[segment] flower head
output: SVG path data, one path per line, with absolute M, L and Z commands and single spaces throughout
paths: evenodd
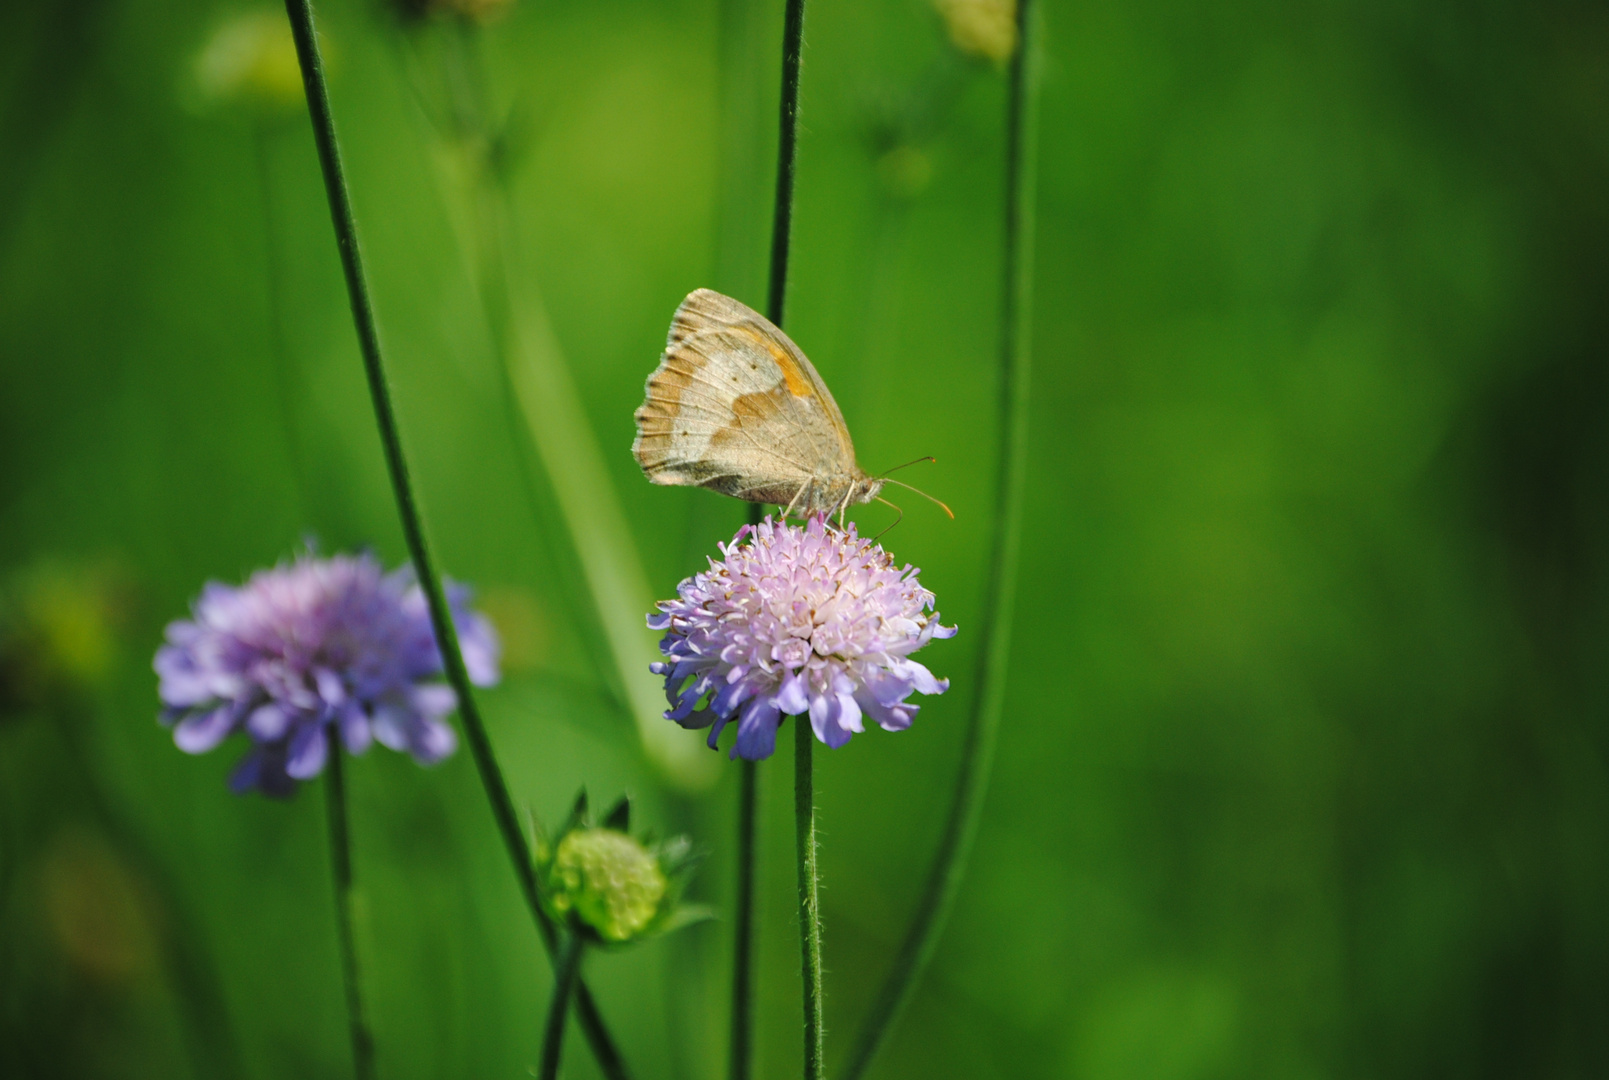
M 630 802 L 623 797 L 610 811 L 601 827 L 592 825 L 584 790 L 559 836 L 552 841 L 538 831 L 533 851 L 544 903 L 551 915 L 594 944 L 619 945 L 675 929 L 708 916 L 704 907 L 680 905 L 680 896 L 697 856 L 684 836 L 659 843 L 629 835 Z
M 671 709 L 664 715 L 690 729 L 714 725 L 708 740 L 712 749 L 725 723 L 738 718 L 738 735 L 730 756 L 758 760 L 771 755 L 782 716 L 808 714 L 818 740 L 837 748 L 863 729 L 862 717 L 868 715 L 887 731 L 907 729 L 919 707 L 906 701 L 911 693 L 942 694 L 949 685 L 908 656 L 934 637 L 949 638 L 956 629 L 940 625 L 933 594 L 921 586 L 913 567 L 898 568 L 883 547 L 857 536 L 853 524 L 847 532 L 830 529 L 819 515 L 802 527 L 769 520 L 741 530 L 707 571 L 681 582 L 676 600 L 662 602 L 648 626 L 666 632 L 659 646 L 668 660 L 651 668 L 664 677 Z
M 420 764 L 433 764 L 454 752 L 457 737 L 443 719 L 458 705 L 454 690 L 438 681 L 443 668 L 423 594 L 407 566 L 387 575 L 372 554 L 318 558 L 309 553 L 288 564 L 257 572 L 242 588 L 209 583 L 195 604 L 192 619 L 172 622 L 155 659 L 164 722 L 173 725 L 175 744 L 188 753 L 206 753 L 235 731 L 245 731 L 254 745 L 230 779 L 232 788 L 282 796 L 323 770 L 334 732 L 350 753 L 363 754 L 372 741 L 412 755 Z M 468 590 L 449 584 L 449 600 L 470 679 L 480 686 L 498 681 L 498 640 L 490 622 L 467 608 Z

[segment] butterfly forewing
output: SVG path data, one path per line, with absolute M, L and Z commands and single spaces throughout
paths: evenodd
M 827 509 L 844 499 L 864 477 L 856 464 L 852 443 L 836 402 L 807 358 L 781 330 L 742 303 L 702 288 L 687 297 L 674 315 L 665 352 L 647 384 L 647 399 L 636 415 L 638 434 L 633 449 L 639 464 L 654 483 L 705 486 L 746 500 L 791 505 L 799 512 Z

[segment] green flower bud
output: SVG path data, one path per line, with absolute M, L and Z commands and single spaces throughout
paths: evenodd
M 573 911 L 575 916 L 608 942 L 624 942 L 638 935 L 654 921 L 668 889 L 668 881 L 656 857 L 629 835 L 606 828 L 589 828 L 568 833 L 558 844 L 550 873 L 553 906 L 560 911 Z
M 597 827 L 589 819 L 586 797 L 583 792 L 565 826 L 554 841 L 537 831 L 533 851 L 545 905 L 552 916 L 592 943 L 608 946 L 621 945 L 707 917 L 705 910 L 680 904 L 681 889 L 695 859 L 689 843 L 682 837 L 656 844 L 629 835 L 629 804 L 623 798 Z

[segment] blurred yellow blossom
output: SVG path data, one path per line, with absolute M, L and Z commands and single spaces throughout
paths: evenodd
M 934 0 L 934 4 L 945 23 L 952 43 L 963 52 L 999 63 L 1008 60 L 1015 50 L 1017 41 L 1016 14 L 1016 0 Z
M 151 968 L 155 958 L 157 933 L 148 888 L 109 845 L 97 835 L 71 827 L 57 836 L 46 853 L 38 877 L 43 913 L 52 938 L 72 967 L 93 981 L 111 985 L 122 984 Z
M 60 694 L 95 685 L 107 675 L 116 657 L 119 628 L 126 618 L 129 590 L 114 571 L 102 566 L 43 560 L 14 573 L 0 585 L 0 704 L 38 705 Z
M 300 68 L 289 24 L 283 11 L 266 9 L 238 15 L 221 24 L 196 57 L 195 73 L 197 86 L 206 98 L 222 101 L 241 102 L 272 108 L 287 108 L 301 103 L 303 91 Z

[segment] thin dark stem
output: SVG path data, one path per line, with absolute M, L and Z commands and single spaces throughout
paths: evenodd
M 800 913 L 804 1028 L 804 1080 L 820 1080 L 825 1074 L 823 1057 L 824 1041 L 821 959 L 821 931 L 819 911 L 817 849 L 812 763 L 814 736 L 808 716 L 794 717 L 796 746 L 795 779 L 796 850 L 798 862 L 799 909 Z
M 584 945 L 578 934 L 570 933 L 565 936 L 555 963 L 555 984 L 545 1024 L 539 1080 L 557 1080 L 570 998 L 578 981 Z
M 314 29 L 311 0 L 285 0 L 297 48 L 311 120 L 366 375 L 399 516 L 417 578 L 426 597 L 447 680 L 456 693 L 467 740 L 522 892 L 550 956 L 556 955 L 557 932 L 541 906 L 535 873 L 516 809 L 498 765 L 475 700 L 439 575 L 431 558 L 402 445 L 383 362 L 374 315 L 361 260 L 355 223 L 344 176 L 322 61 Z M 577 990 L 577 1014 L 603 1072 L 611 1080 L 626 1080 L 628 1073 L 590 994 L 584 985 Z
M 738 869 L 734 926 L 734 957 L 732 987 L 732 1019 L 729 1074 L 732 1080 L 748 1080 L 752 1067 L 754 1000 L 753 972 L 755 872 L 758 768 L 756 762 L 745 760 L 741 764 L 738 803 L 737 854 Z
M 783 321 L 790 250 L 794 182 L 796 167 L 798 95 L 804 9 L 804 0 L 787 0 L 785 13 L 778 155 L 767 310 L 767 318 L 780 327 Z
M 375 1073 L 373 1040 L 365 1019 L 358 960 L 353 927 L 353 886 L 347 806 L 345 794 L 343 753 L 338 738 L 332 737 L 326 776 L 326 807 L 336 905 L 338 938 L 355 1078 L 359 1080 L 373 1080 Z
M 999 460 L 989 574 L 980 623 L 981 647 L 976 668 L 976 690 L 964 739 L 954 796 L 930 873 L 893 966 L 859 1033 L 841 1080 L 857 1080 L 870 1063 L 932 957 L 963 878 L 986 795 L 1005 690 L 1026 464 L 1029 393 L 1029 320 L 1033 232 L 1035 28 L 1032 0 L 1017 0 L 1018 47 L 1012 59 L 1007 112 L 1000 348 L 1001 393 L 999 402 L 1002 446 Z

